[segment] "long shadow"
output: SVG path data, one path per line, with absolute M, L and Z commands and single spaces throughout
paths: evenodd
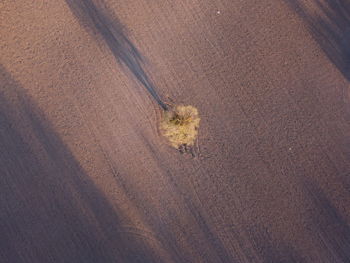
M 269 234 L 260 227 L 255 226 L 245 230 L 251 240 L 253 249 L 257 255 L 259 259 L 253 258 L 250 259 L 251 262 L 257 261 L 267 263 L 271 262 L 288 263 L 302 263 L 306 262 L 306 261 L 291 244 L 287 244 L 282 241 L 274 242 Z
M 350 1 L 346 0 L 315 0 L 313 1 L 318 8 L 318 13 L 311 13 L 301 0 L 285 0 L 298 15 L 306 22 L 313 37 L 330 60 L 335 65 L 348 81 L 350 80 Z
M 93 0 L 66 0 L 66 2 L 72 12 L 79 22 L 81 26 L 90 32 L 101 37 L 105 42 L 118 62 L 127 67 L 136 78 L 146 89 L 159 105 L 165 110 L 167 109 L 167 105 L 162 101 L 156 90 L 156 88 L 149 78 L 143 67 L 143 60 L 142 56 L 136 47 L 129 39 L 125 33 L 123 27 L 118 18 L 111 14 L 102 4 L 98 5 L 93 2 Z
M 350 226 L 346 219 L 342 215 L 340 211 L 333 205 L 331 201 L 317 184 L 309 180 L 305 180 L 305 185 L 306 193 L 316 208 L 312 212 L 312 219 L 314 223 L 313 228 L 324 249 L 328 254 L 329 262 L 350 262 Z M 347 199 L 345 203 L 349 203 Z
M 20 86 L 2 66 L 0 66 L 0 240 L 0 262 L 9 262 L 13 263 L 30 262 L 36 263 L 41 262 L 49 263 L 70 262 L 160 262 L 158 258 L 143 240 L 139 239 L 123 230 L 121 223 L 122 215 L 118 209 L 111 206 L 104 196 L 94 185 L 79 165 L 72 154 Z

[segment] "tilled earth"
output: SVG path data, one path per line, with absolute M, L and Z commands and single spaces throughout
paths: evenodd
M 22 1 L 2 0 L 0 4 L 0 55 L 0 263 L 100 262 L 312 262 L 350 262 L 350 180 L 350 125 L 349 82 L 350 6 L 345 1 L 239 0 L 193 0 L 189 1 L 155 0 L 108 1 L 96 0 Z M 163 110 L 170 103 L 192 105 L 198 108 L 201 119 L 198 142 L 193 150 L 194 154 L 182 153 L 169 145 L 158 130 Z

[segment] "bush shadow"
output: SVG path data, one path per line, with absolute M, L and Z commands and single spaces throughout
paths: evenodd
M 158 94 L 154 85 L 143 68 L 144 60 L 140 52 L 127 36 L 124 28 L 118 18 L 114 15 L 101 3 L 97 5 L 93 0 L 65 0 L 69 8 L 80 24 L 85 29 L 96 37 L 101 37 L 108 47 L 117 61 L 128 69 L 133 75 L 146 89 L 155 100 L 164 110 L 167 109 L 167 105 L 163 102 Z

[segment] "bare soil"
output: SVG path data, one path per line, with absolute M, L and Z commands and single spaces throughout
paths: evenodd
M 344 52 L 340 53 L 347 20 L 337 23 L 328 17 L 329 26 L 318 19 L 305 19 L 321 11 L 314 0 L 304 1 L 304 6 L 291 5 L 288 0 L 205 0 L 201 1 L 145 0 L 120 1 L 116 0 L 19 1 L 3 0 L 0 4 L 0 52 L 1 56 L 0 95 L 0 263 L 98 262 L 350 262 L 350 201 L 349 197 L 350 153 L 350 122 L 349 85 Z M 199 155 L 182 154 L 168 145 L 158 130 L 162 110 L 169 97 L 177 104 L 192 105 L 198 108 L 201 120 L 198 139 Z M 321 36 L 326 36 L 332 45 L 324 47 Z M 333 25 L 337 34 L 314 34 L 321 32 L 332 32 Z M 337 11 L 324 1 L 326 10 Z M 338 10 L 348 11 L 345 5 Z

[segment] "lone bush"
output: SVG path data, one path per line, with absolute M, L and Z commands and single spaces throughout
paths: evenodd
M 198 111 L 195 107 L 191 106 L 178 105 L 172 109 L 164 112 L 164 115 L 160 125 L 161 131 L 163 135 L 167 138 L 172 146 L 176 148 L 180 148 L 182 146 L 193 146 L 197 137 L 200 120 Z

